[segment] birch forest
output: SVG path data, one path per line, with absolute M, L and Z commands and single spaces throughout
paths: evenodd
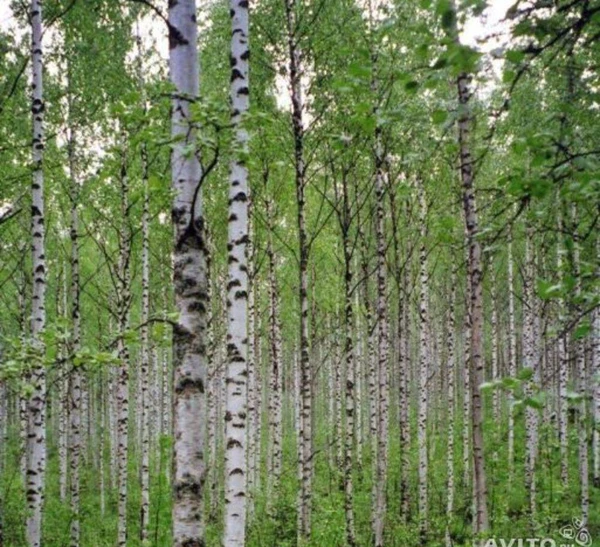
M 0 0 L 0 547 L 419 547 L 589 547 L 600 544 L 600 0 Z

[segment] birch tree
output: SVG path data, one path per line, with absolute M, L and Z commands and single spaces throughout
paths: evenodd
M 31 317 L 31 334 L 37 356 L 31 371 L 32 394 L 27 402 L 27 442 L 26 446 L 27 486 L 27 497 L 29 512 L 27 519 L 27 540 L 30 547 L 39 547 L 42 543 L 42 516 L 44 497 L 46 462 L 46 379 L 43 361 L 44 346 L 41 337 L 45 327 L 46 317 L 45 303 L 46 281 L 44 194 L 44 174 L 43 167 L 45 139 L 44 131 L 43 56 L 42 6 L 40 0 L 31 0 L 30 17 L 32 32 L 31 45 L 32 89 L 31 109 L 32 119 L 32 191 L 31 225 L 33 282 Z
M 248 148 L 248 133 L 242 124 L 249 105 L 248 61 L 249 57 L 248 35 L 249 31 L 248 3 L 240 0 L 230 0 L 230 12 L 232 23 L 231 60 L 231 120 L 235 135 L 236 156 L 230 167 L 229 210 L 228 224 L 229 228 L 228 256 L 229 274 L 227 301 L 228 314 L 227 337 L 228 366 L 226 382 L 227 386 L 225 478 L 225 524 L 224 545 L 241 546 L 245 544 L 246 508 L 246 482 L 248 473 L 246 456 L 247 386 L 246 388 L 248 345 L 248 269 L 246 252 L 248 241 L 248 172 L 245 158 Z
M 171 158 L 172 187 L 175 194 L 172 209 L 172 218 L 175 232 L 174 249 L 174 281 L 175 305 L 179 316 L 173 331 L 174 359 L 173 409 L 174 449 L 173 496 L 173 545 L 177 547 L 201 546 L 204 542 L 203 499 L 205 477 L 203 420 L 206 414 L 205 407 L 206 356 L 205 341 L 207 299 L 206 290 L 207 282 L 200 163 L 196 154 L 187 154 L 186 149 L 196 147 L 196 133 L 190 106 L 199 97 L 199 67 L 198 62 L 196 5 L 195 0 L 180 0 L 169 4 L 170 77 L 175 90 L 172 99 L 171 131 L 174 142 Z

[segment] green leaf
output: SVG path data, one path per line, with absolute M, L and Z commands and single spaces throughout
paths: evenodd
M 456 15 L 454 9 L 451 7 L 447 9 L 442 13 L 441 21 L 442 27 L 447 31 L 452 31 L 456 26 Z
M 517 377 L 518 379 L 523 381 L 527 381 L 532 379 L 534 374 L 534 370 L 532 368 L 524 367 L 517 373 Z
M 516 72 L 513 70 L 505 70 L 502 75 L 502 79 L 503 83 L 508 84 L 513 82 L 516 76 Z
M 588 322 L 584 322 L 577 326 L 577 327 L 573 332 L 573 337 L 576 341 L 577 340 L 581 339 L 587 336 L 590 332 L 591 328 L 591 324 Z
M 505 55 L 507 60 L 512 63 L 517 64 L 521 62 L 525 57 L 525 53 L 519 50 L 508 50 Z
M 537 280 L 537 291 L 538 296 L 542 299 L 547 300 L 560 296 L 562 287 L 561 284 L 556 284 L 549 281 L 541 280 Z
M 445 110 L 437 109 L 439 110 L 434 110 L 431 117 L 434 124 L 441 124 L 445 122 L 447 120 L 448 116 L 448 112 Z
M 521 386 L 521 382 L 519 379 L 510 377 L 506 377 L 502 379 L 502 384 L 505 388 L 510 389 L 516 389 Z
M 530 407 L 536 409 L 540 410 L 543 409 L 543 402 L 540 397 L 535 396 L 533 397 L 529 397 L 524 399 L 523 401 L 525 405 Z

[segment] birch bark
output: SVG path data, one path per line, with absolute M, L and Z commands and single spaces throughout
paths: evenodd
M 199 75 L 196 0 L 179 0 L 169 3 L 170 76 L 175 89 L 172 101 L 171 131 L 174 142 L 171 158 L 172 187 L 175 193 L 172 214 L 175 233 L 174 250 L 174 288 L 176 309 L 179 316 L 173 331 L 174 390 L 173 411 L 174 445 L 173 450 L 173 547 L 199 547 L 204 544 L 203 501 L 205 477 L 204 448 L 204 430 L 202 426 L 206 416 L 205 388 L 206 376 L 206 311 L 208 306 L 207 289 L 205 231 L 202 206 L 201 167 L 197 155 L 186 153 L 190 149 L 196 150 L 196 130 L 191 118 L 191 105 L 199 96 Z
M 40 0 L 32 0 L 30 6 L 30 18 L 32 29 L 31 54 L 32 78 L 32 100 L 31 104 L 32 122 L 32 203 L 31 224 L 33 280 L 31 330 L 34 346 L 38 354 L 38 361 L 33 365 L 31 375 L 32 393 L 27 402 L 26 412 L 27 418 L 27 501 L 29 510 L 26 529 L 29 547 L 40 547 L 42 542 L 42 520 L 44 496 L 46 461 L 46 375 L 42 360 L 44 352 L 44 346 L 41 335 L 45 327 L 46 316 L 45 305 L 46 279 L 44 210 L 44 174 L 43 170 L 44 150 L 44 115 L 42 25 L 42 6 Z
M 248 204 L 249 200 L 248 173 L 245 157 L 248 151 L 248 134 L 243 125 L 243 119 L 249 108 L 249 87 L 248 72 L 249 48 L 248 42 L 249 26 L 248 2 L 244 0 L 230 0 L 230 11 L 232 26 L 231 51 L 231 120 L 237 152 L 230 168 L 228 235 L 228 261 L 229 279 L 227 287 L 228 324 L 227 329 L 227 351 L 228 363 L 226 383 L 227 391 L 225 422 L 226 433 L 225 474 L 225 528 L 223 541 L 225 546 L 241 546 L 245 544 L 247 463 L 246 454 L 248 328 L 248 268 L 247 264 L 248 224 Z

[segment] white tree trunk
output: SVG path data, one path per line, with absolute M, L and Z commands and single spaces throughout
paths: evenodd
M 141 320 L 142 326 L 140 330 L 141 344 L 140 352 L 141 400 L 141 467 L 140 471 L 141 493 L 140 522 L 140 537 L 142 542 L 147 541 L 148 537 L 150 502 L 150 393 L 149 385 L 150 365 L 149 331 L 150 293 L 149 245 L 150 235 L 148 168 L 147 150 L 144 143 L 141 151 L 142 171 L 143 199 L 142 224 L 142 287 Z
M 301 83 L 302 67 L 300 47 L 298 43 L 299 37 L 298 10 L 299 4 L 297 0 L 285 0 L 290 85 L 292 109 L 292 125 L 294 140 L 294 160 L 297 212 L 299 263 L 299 275 L 298 292 L 300 308 L 300 361 L 302 409 L 301 418 L 301 448 L 302 456 L 298 463 L 301 485 L 298 500 L 299 525 L 298 532 L 300 543 L 310 538 L 311 526 L 313 460 L 312 454 L 313 422 L 313 395 L 312 391 L 313 377 L 309 349 L 308 284 L 308 272 L 309 246 L 305 215 L 305 191 L 306 187 L 304 151 L 304 122 L 303 118 L 304 102 Z
M 511 226 L 509 235 L 507 255 L 508 269 L 508 287 L 509 309 L 509 326 L 508 330 L 509 342 L 509 376 L 515 379 L 517 372 L 517 341 L 515 311 L 515 297 L 514 274 L 512 245 L 513 237 L 513 230 Z M 513 404 L 515 399 L 511 390 L 508 395 L 508 456 L 509 484 L 512 484 L 514 473 L 515 451 L 515 433 L 514 429 L 515 415 Z
M 470 294 L 471 328 L 471 403 L 474 481 L 474 503 L 475 507 L 474 530 L 475 534 L 485 534 L 489 528 L 487 504 L 487 489 L 484 459 L 483 422 L 482 400 L 479 388 L 484 378 L 483 345 L 482 258 L 481 242 L 478 238 L 478 217 L 475 199 L 473 162 L 470 145 L 470 134 L 472 122 L 469 103 L 471 95 L 469 88 L 469 76 L 462 72 L 457 79 L 457 91 L 461 114 L 458 120 L 458 139 L 460 151 L 460 168 L 463 191 L 463 202 L 469 254 L 468 267 Z
M 388 446 L 388 409 L 389 405 L 388 392 L 388 356 L 389 352 L 387 306 L 387 293 L 386 250 L 384 196 L 385 188 L 383 168 L 384 161 L 381 128 L 377 125 L 375 138 L 376 142 L 375 163 L 375 179 L 376 211 L 375 226 L 377 250 L 377 335 L 378 346 L 377 353 L 378 358 L 377 367 L 378 395 L 377 451 L 376 466 L 373 487 L 373 517 L 372 528 L 375 547 L 381 547 L 384 541 L 383 537 L 386 509 L 387 452 Z
M 268 383 L 269 387 L 268 400 L 268 426 L 267 469 L 267 483 L 268 509 L 272 509 L 278 493 L 281 473 L 282 457 L 281 437 L 282 357 L 281 338 L 279 320 L 279 297 L 276 273 L 276 257 L 274 251 L 272 237 L 272 202 L 267 198 L 266 211 L 268 228 L 267 241 L 269 314 L 269 368 Z
M 31 106 L 33 130 L 32 147 L 32 207 L 31 222 L 33 285 L 31 317 L 31 332 L 39 361 L 33 364 L 31 376 L 32 392 L 27 404 L 27 500 L 29 511 L 27 519 L 27 540 L 30 547 L 40 547 L 42 542 L 42 518 L 44 495 L 46 460 L 46 375 L 42 361 L 44 354 L 44 346 L 41 336 L 45 326 L 46 315 L 45 308 L 46 274 L 44 213 L 44 185 L 43 162 L 44 138 L 43 60 L 42 55 L 42 8 L 40 0 L 31 0 L 30 18 L 32 29 L 31 56 L 32 76 L 32 102 Z
M 61 345 L 61 356 L 63 365 L 59 371 L 58 392 L 58 442 L 59 464 L 59 494 L 61 502 L 66 503 L 67 499 L 68 475 L 68 452 L 67 454 L 69 412 L 68 407 L 69 378 L 67 372 L 68 345 L 66 342 Z M 60 298 L 57 303 L 61 303 L 61 309 L 56 311 L 62 316 L 66 318 L 68 313 L 67 292 L 68 292 L 67 285 L 66 263 L 65 262 L 62 278 L 62 303 Z
M 499 378 L 499 331 L 497 302 L 496 281 L 493 280 L 491 301 L 492 313 L 491 318 L 492 340 L 491 373 L 491 377 L 492 381 L 497 381 Z M 500 417 L 500 393 L 498 389 L 494 389 L 492 395 L 493 399 L 492 402 L 494 422 L 497 428 L 499 428 L 501 424 Z
M 333 420 L 334 424 L 333 431 L 333 443 L 332 447 L 335 452 L 335 465 L 334 470 L 343 470 L 343 425 L 342 384 L 342 358 L 339 337 L 335 336 L 333 342 L 332 372 L 333 374 L 333 393 L 334 407 Z M 337 322 L 338 312 L 330 324 L 330 332 L 334 332 L 338 331 Z
M 535 349 L 535 309 L 533 285 L 534 273 L 533 257 L 531 246 L 532 231 L 528 226 L 525 243 L 525 273 L 523 281 L 524 310 L 523 315 L 523 359 L 524 367 L 530 369 L 533 373 L 532 379 L 527 382 L 525 390 L 527 396 L 532 397 L 538 366 Z M 531 519 L 535 519 L 536 509 L 536 478 L 535 473 L 537 454 L 537 410 L 529 406 L 526 409 L 526 449 L 525 472 L 525 483 L 529 497 L 529 507 Z
M 585 350 L 583 340 L 574 340 L 575 348 L 575 357 L 578 393 L 581 398 L 579 409 L 578 434 L 579 444 L 579 459 L 581 502 L 581 519 L 584 526 L 588 524 L 590 499 L 589 488 L 589 462 L 588 451 L 586 399 L 588 395 Z M 579 233 L 577 233 L 578 225 L 578 210 L 575 202 L 572 206 L 572 219 L 575 232 L 573 250 L 573 274 L 576 280 L 575 297 L 578 301 L 581 296 L 581 274 Z M 576 307 L 580 309 L 579 302 Z
M 227 287 L 227 306 L 228 310 L 227 341 L 228 366 L 226 375 L 227 395 L 225 420 L 226 432 L 225 475 L 225 528 L 223 542 L 226 547 L 245 545 L 247 464 L 246 455 L 247 390 L 248 316 L 248 265 L 246 251 L 249 236 L 248 227 L 248 204 L 249 200 L 248 171 L 244 157 L 248 149 L 248 134 L 242 123 L 249 106 L 249 89 L 248 70 L 249 48 L 248 42 L 249 24 L 248 1 L 230 0 L 230 12 L 232 24 L 231 55 L 231 122 L 233 126 L 237 157 L 231 162 L 230 173 L 228 234 L 228 259 L 229 279 Z
M 248 300 L 248 385 L 247 450 L 246 456 L 247 464 L 247 484 L 248 503 L 247 510 L 249 518 L 253 517 L 256 492 L 256 477 L 258 461 L 257 456 L 257 450 L 260 445 L 257 443 L 256 430 L 257 425 L 256 418 L 258 403 L 257 367 L 255 342 L 258 326 L 258 314 L 256 309 L 257 291 L 257 271 L 254 259 L 254 253 L 252 244 L 253 232 L 253 224 L 251 215 L 249 212 L 249 232 L 250 236 L 247 251 L 250 270 Z
M 447 464 L 447 480 L 446 485 L 447 491 L 446 510 L 447 516 L 446 535 L 445 539 L 447 547 L 452 547 L 453 543 L 450 533 L 450 525 L 452 521 L 454 513 L 455 483 L 454 449 L 455 417 L 455 307 L 456 297 L 457 275 L 456 268 L 453 267 L 449 300 L 447 342 L 447 450 L 446 458 Z
M 127 510 L 128 488 L 129 416 L 129 350 L 124 336 L 129 327 L 130 293 L 131 288 L 130 269 L 131 243 L 131 232 L 129 224 L 129 184 L 125 152 L 124 151 L 122 161 L 120 178 L 121 190 L 121 224 L 119 235 L 118 293 L 117 298 L 118 331 L 119 337 L 117 347 L 120 364 L 118 372 L 117 389 L 117 472 L 118 506 L 117 543 L 119 547 L 126 547 L 127 541 Z
M 173 501 L 173 547 L 190 547 L 204 545 L 203 500 L 205 476 L 204 439 L 206 362 L 205 347 L 207 297 L 206 254 L 202 205 L 201 168 L 197 155 L 187 151 L 196 147 L 196 131 L 190 123 L 190 106 L 199 96 L 199 65 L 198 60 L 196 6 L 195 0 L 179 0 L 169 4 L 170 75 L 175 89 L 172 104 L 172 135 L 174 142 L 171 160 L 172 183 L 175 194 L 172 215 L 175 231 L 174 256 L 174 271 L 175 305 L 179 316 L 173 332 L 174 377 L 173 426 L 174 430 Z
M 356 342 L 356 351 L 354 359 L 354 374 L 356 387 L 355 390 L 355 430 L 356 460 L 358 469 L 362 469 L 363 462 L 362 457 L 362 446 L 364 441 L 363 426 L 362 398 L 363 390 L 363 363 L 364 349 L 363 336 L 360 319 L 361 315 L 359 301 L 359 292 L 356 290 L 354 313 L 355 317 L 354 334 Z
M 592 387 L 593 417 L 593 424 L 594 422 L 592 445 L 593 461 L 593 483 L 596 488 L 600 488 L 600 307 L 594 311 L 592 330 L 592 371 L 593 383 Z M 600 260 L 600 236 L 596 241 L 596 260 Z M 600 278 L 600 267 L 596 272 L 596 276 Z
M 427 432 L 428 394 L 430 389 L 428 382 L 430 371 L 430 346 L 429 331 L 430 333 L 428 302 L 429 298 L 427 252 L 426 242 L 427 234 L 427 205 L 425 191 L 422 181 L 419 181 L 419 195 L 420 253 L 419 260 L 420 264 L 419 331 L 420 351 L 418 413 L 418 441 L 419 465 L 418 470 L 419 498 L 419 525 L 420 537 L 423 544 L 427 543 L 428 523 L 428 455 Z
M 80 525 L 79 521 L 80 499 L 80 475 L 81 433 L 82 373 L 80 366 L 75 366 L 71 372 L 69 399 L 70 403 L 69 416 L 70 420 L 69 445 L 70 488 L 71 500 L 71 524 L 70 537 L 71 547 L 78 547 L 80 540 Z M 80 290 L 79 259 L 79 216 L 78 212 L 79 198 L 79 183 L 77 176 L 74 153 L 76 144 L 72 121 L 69 118 L 69 138 L 68 145 L 70 182 L 71 188 L 71 224 L 70 228 L 71 248 L 71 321 L 72 325 L 71 352 L 75 355 L 80 351 L 81 337 Z M 69 116 L 71 116 L 71 95 L 69 91 Z

